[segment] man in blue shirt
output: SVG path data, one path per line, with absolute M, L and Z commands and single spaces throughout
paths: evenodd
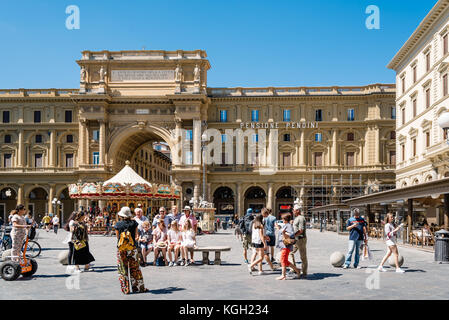
M 271 262 L 275 261 L 274 260 L 274 248 L 276 244 L 275 230 L 275 226 L 276 218 L 271 213 L 271 209 L 263 208 L 262 210 L 262 214 L 264 218 L 264 223 L 265 233 L 268 238 L 269 238 L 267 242 L 267 246 L 270 247 L 271 258 Z
M 355 249 L 354 268 L 359 268 L 359 258 L 360 260 L 359 250 L 363 240 L 367 245 L 366 221 L 360 216 L 359 209 L 353 209 L 353 217 L 347 220 L 346 229 L 350 232 L 349 237 L 348 254 L 347 252 L 345 263 L 343 267 L 344 269 L 349 268 L 352 259 L 352 255 Z

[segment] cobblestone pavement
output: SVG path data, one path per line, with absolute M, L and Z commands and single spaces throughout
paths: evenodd
M 361 261 L 362 269 L 344 269 L 332 267 L 329 262 L 329 255 L 335 251 L 347 252 L 347 236 L 341 236 L 331 232 L 320 233 L 316 230 L 308 230 L 309 275 L 307 279 L 282 281 L 274 280 L 281 272 L 267 271 L 265 275 L 248 275 L 247 266 L 243 262 L 241 245 L 230 229 L 216 234 L 199 236 L 198 245 L 229 245 L 232 251 L 222 253 L 222 266 L 200 265 L 201 253 L 195 253 L 196 265 L 185 267 L 158 267 L 148 266 L 142 269 L 146 286 L 150 289 L 150 293 L 125 296 L 120 291 L 116 268 L 115 247 L 115 239 L 111 237 L 97 236 L 90 236 L 90 248 L 96 259 L 93 272 L 81 273 L 79 280 L 80 289 L 68 289 L 66 283 L 70 276 L 66 272 L 66 268 L 58 263 L 57 256 L 67 246 L 61 242 L 67 234 L 62 229 L 57 235 L 40 230 L 38 240 L 43 248 L 42 255 L 38 258 L 39 268 L 35 276 L 30 279 L 20 278 L 12 283 L 0 279 L 0 299 L 171 299 L 204 300 L 247 299 L 252 300 L 269 299 L 361 299 L 449 299 L 449 265 L 433 263 L 433 254 L 410 248 L 400 248 L 400 252 L 405 258 L 404 267 L 406 274 L 398 274 L 390 267 L 389 272 L 373 274 L 368 273 L 381 259 L 385 251 L 385 244 L 381 241 L 371 241 L 370 245 L 374 255 L 374 261 Z M 371 285 L 379 289 L 368 289 L 366 283 L 369 276 L 379 276 L 378 287 L 375 281 L 368 281 Z M 264 265 L 265 270 L 269 270 L 268 266 Z

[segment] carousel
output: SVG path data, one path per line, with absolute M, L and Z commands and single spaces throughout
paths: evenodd
M 96 202 L 101 209 L 100 217 L 106 214 L 110 215 L 111 220 L 117 220 L 117 213 L 123 206 L 127 206 L 133 209 L 139 205 L 142 209 L 145 215 L 150 216 L 156 211 L 153 209 L 162 206 L 169 206 L 180 199 L 181 193 L 181 187 L 174 185 L 155 184 L 147 181 L 135 172 L 130 166 L 130 162 L 126 161 L 125 167 L 112 178 L 102 183 L 79 183 L 69 185 L 69 194 L 72 199 L 81 200 L 87 200 L 91 202 Z M 103 206 L 99 205 L 103 202 Z

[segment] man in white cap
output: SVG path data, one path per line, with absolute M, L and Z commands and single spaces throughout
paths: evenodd
M 191 214 L 191 210 L 190 206 L 185 206 L 183 210 L 184 214 L 181 217 L 179 221 L 179 226 L 183 229 L 188 219 L 191 220 L 192 226 L 196 235 L 197 229 L 197 220 L 193 214 Z
M 139 226 L 138 227 L 139 231 L 143 231 L 142 223 L 146 221 L 149 221 L 147 217 L 143 215 L 143 210 L 139 207 L 134 210 L 135 216 L 134 220 L 138 223 Z
M 293 230 L 294 228 L 296 242 L 293 250 L 290 254 L 294 264 L 295 264 L 294 254 L 299 251 L 302 264 L 302 277 L 307 278 L 307 271 L 308 265 L 306 245 L 307 245 L 306 230 L 306 221 L 305 217 L 301 213 L 300 206 L 297 204 L 295 204 L 293 210 L 294 215 L 295 217 L 293 223 Z

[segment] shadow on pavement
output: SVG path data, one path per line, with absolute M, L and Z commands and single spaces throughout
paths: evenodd
M 326 278 L 338 277 L 342 276 L 342 274 L 326 273 L 314 273 L 312 274 L 308 274 L 306 280 L 322 280 Z
M 72 276 L 69 274 L 58 274 L 56 275 L 33 275 L 32 277 L 28 278 L 19 278 L 25 280 L 29 280 L 33 278 L 64 278 Z
M 427 271 L 420 269 L 409 269 L 405 267 L 402 267 L 403 270 L 407 272 L 405 273 L 414 272 L 427 272 Z
M 166 288 L 152 290 L 149 290 L 150 293 L 155 294 L 170 294 L 176 291 L 181 291 L 186 289 L 184 288 L 173 287 L 170 287 Z
M 61 248 L 43 248 L 40 250 L 45 251 L 53 251 L 51 250 L 60 251 L 67 251 L 69 250 L 65 247 Z

